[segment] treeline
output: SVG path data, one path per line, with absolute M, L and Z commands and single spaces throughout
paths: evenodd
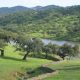
M 13 38 L 11 39 L 15 38 L 13 39 L 17 38 L 18 34 L 11 31 L 8 31 L 0 28 L 0 39 L 3 39 L 7 41 L 7 39 Z
M 31 54 L 33 58 L 34 57 L 43 58 L 50 59 L 54 60 L 54 56 L 52 55 L 56 55 L 59 56 L 64 60 L 66 56 L 70 57 L 74 56 L 72 57 L 78 56 L 79 52 L 80 54 L 79 49 L 79 45 L 74 45 L 74 46 L 66 44 L 65 44 L 61 46 L 57 46 L 59 45 L 48 43 L 50 44 L 45 45 L 42 41 L 42 40 L 35 38 L 31 39 L 22 37 L 21 35 L 16 41 L 19 45 L 18 48 L 16 45 L 17 50 L 23 49 L 26 53 L 23 58 L 24 61 L 26 58 L 27 57 Z
M 46 45 L 43 43 L 41 39 L 36 38 L 32 38 L 30 37 L 29 39 L 29 36 L 25 36 L 25 34 L 21 34 L 21 35 L 16 33 L 10 32 L 12 31 L 8 31 L 1 29 L 0 30 L 0 47 L 1 55 L 3 58 L 5 54 L 4 53 L 4 48 L 9 42 L 10 44 L 10 40 L 14 41 L 16 43 L 15 48 L 16 46 L 16 50 L 21 50 L 26 52 L 26 54 L 22 54 L 25 56 L 23 56 L 23 60 L 27 59 L 25 58 L 29 56 L 33 57 L 44 58 L 54 60 L 54 56 L 52 55 L 55 55 L 60 56 L 63 60 L 67 55 L 69 57 L 74 56 L 78 56 L 79 52 L 79 46 L 77 45 L 73 46 L 71 45 L 65 44 L 62 46 L 60 46 L 53 44 L 50 43 Z
M 40 9 L 35 10 L 33 9 L 32 11 L 32 9 L 25 11 L 27 10 L 20 12 L 16 12 L 11 14 L 5 15 L 0 16 L 0 27 L 6 30 L 11 31 L 17 33 L 22 33 L 27 35 L 31 35 L 29 36 L 33 37 L 48 38 L 60 40 L 67 40 L 76 41 L 80 41 L 80 7 L 79 5 L 77 6 L 65 7 L 65 8 L 57 6 L 56 7 L 54 6 L 47 6 Z

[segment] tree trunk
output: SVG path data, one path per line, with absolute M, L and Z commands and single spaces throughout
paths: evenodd
M 28 52 L 24 55 L 23 60 L 26 60 L 27 55 L 28 57 L 29 52 Z
M 45 58 L 47 59 L 48 56 L 46 52 Z
M 66 58 L 62 57 L 63 60 Z
M 4 55 L 4 50 L 1 50 L 1 57 L 5 56 Z

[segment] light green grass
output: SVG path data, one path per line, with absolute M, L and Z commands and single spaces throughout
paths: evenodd
M 54 76 L 44 79 L 45 80 L 80 80 L 80 60 L 76 59 L 78 60 L 73 60 L 61 62 L 59 63 L 55 63 L 49 66 L 51 68 L 55 70 L 58 70 L 60 72 L 56 75 L 52 75 Z
M 24 52 L 16 51 L 15 52 L 15 48 L 13 46 L 9 45 L 6 47 L 5 48 L 5 57 L 4 58 L 0 58 L 0 80 L 16 80 L 16 76 L 14 74 L 17 72 L 19 72 L 23 73 L 30 69 L 33 69 L 42 65 L 43 64 L 50 62 L 51 62 L 51 61 L 43 59 L 31 58 L 29 58 L 25 61 L 22 60 L 22 57 L 24 57 L 19 54 Z
M 14 74 L 17 72 L 19 72 L 23 73 L 27 72 L 27 70 L 35 69 L 36 68 L 44 64 L 51 62 L 51 61 L 43 59 L 33 58 L 28 58 L 27 61 L 20 60 L 24 57 L 19 54 L 24 52 L 16 51 L 15 52 L 15 48 L 13 46 L 9 45 L 6 47 L 5 48 L 5 58 L 0 58 L 0 80 L 17 80 L 16 76 Z M 75 60 L 65 61 L 58 63 L 60 62 L 56 63 L 53 62 L 53 64 L 48 65 L 48 67 L 54 70 L 58 70 L 60 72 L 56 75 L 52 75 L 54 76 L 44 79 L 45 80 L 80 80 L 80 60 L 78 59 Z

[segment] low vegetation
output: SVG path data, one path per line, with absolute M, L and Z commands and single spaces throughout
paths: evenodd
M 55 75 L 51 75 L 51 77 L 47 76 L 47 78 L 43 80 L 80 80 L 80 59 L 78 59 L 80 55 L 80 45 L 71 45 L 67 44 L 67 43 L 61 46 L 54 44 L 50 43 L 48 44 L 44 44 L 41 39 L 44 38 L 54 39 L 59 40 L 75 41 L 79 42 L 80 40 L 80 6 L 65 7 L 65 8 L 57 6 L 47 6 L 42 9 L 38 10 L 30 9 L 19 12 L 14 12 L 2 15 L 0 13 L 0 80 L 24 80 L 29 78 L 36 77 L 40 75 L 43 75 L 47 73 L 51 73 L 55 71 L 58 71 L 59 73 Z M 59 62 L 54 62 L 54 61 L 58 61 Z

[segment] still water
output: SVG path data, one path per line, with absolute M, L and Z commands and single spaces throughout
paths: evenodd
M 64 41 L 60 41 L 47 39 L 42 39 L 42 42 L 45 44 L 51 43 L 54 44 L 61 46 L 65 44 L 68 44 L 73 46 L 79 44 L 80 44 L 80 43 L 74 42 Z

